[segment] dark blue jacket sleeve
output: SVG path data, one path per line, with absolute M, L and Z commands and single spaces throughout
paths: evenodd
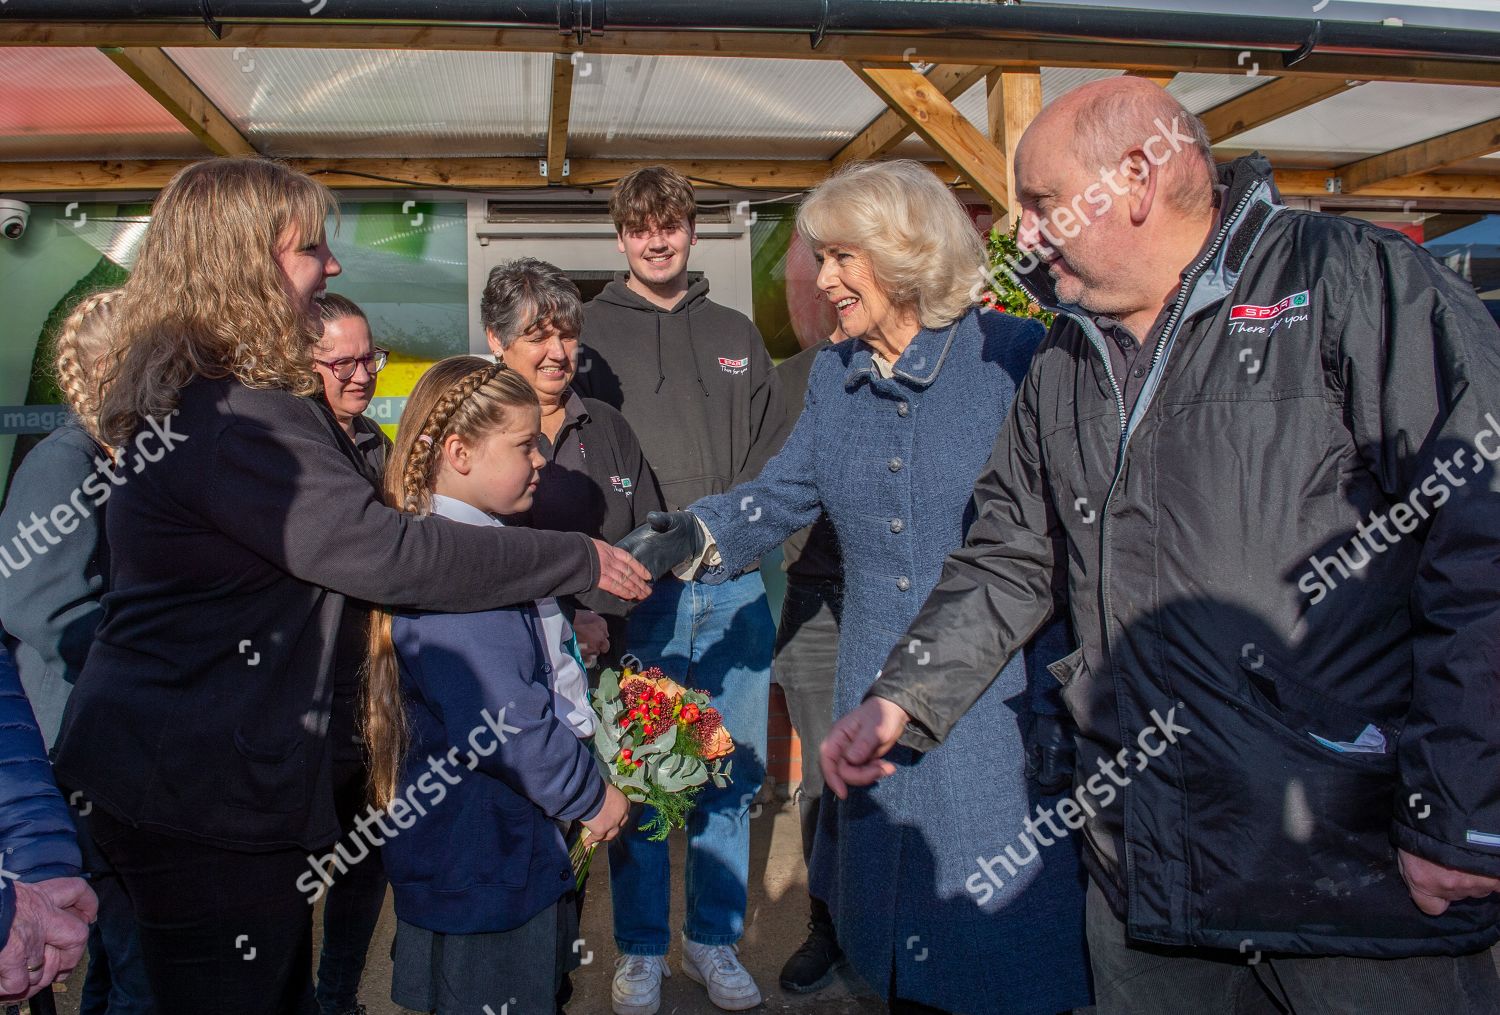
M 521 623 L 508 623 L 525 617 L 524 611 L 494 611 L 478 614 L 426 614 L 412 624 L 399 623 L 392 631 L 403 662 L 417 678 L 421 695 L 441 720 L 451 745 L 478 771 L 498 779 L 553 818 L 564 822 L 592 818 L 604 803 L 606 786 L 588 745 L 554 715 L 551 687 L 533 669 L 540 664 L 540 643 L 529 637 Z M 517 644 L 505 635 L 518 634 L 533 645 Z
M 39 731 L 8 652 L 0 646 L 0 848 L 3 852 L 5 894 L 0 903 L 0 921 L 7 936 L 13 912 L 12 880 L 34 882 L 80 874 L 81 861 L 74 828 L 66 805 L 55 784 Z

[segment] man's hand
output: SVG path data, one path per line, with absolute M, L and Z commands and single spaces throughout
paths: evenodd
M 617 546 L 627 551 L 648 569 L 653 580 L 657 580 L 677 566 L 702 554 L 707 544 L 702 528 L 694 515 L 685 511 L 669 512 L 650 512 L 647 517 L 647 523 L 639 526 L 620 540 Z
M 577 642 L 579 652 L 587 665 L 592 665 L 598 656 L 608 651 L 610 647 L 607 622 L 599 614 L 585 610 L 577 610 L 573 618 L 572 626 Z
M 1421 911 L 1430 916 L 1441 916 L 1452 902 L 1470 898 L 1482 898 L 1500 891 L 1500 879 L 1472 873 L 1438 864 L 1398 849 L 1398 863 L 1412 899 Z
M 10 933 L 0 953 L 0 998 L 15 1000 L 30 997 L 59 979 L 66 978 L 81 961 L 88 936 L 88 925 L 97 911 L 97 900 L 87 883 L 78 878 L 59 878 L 33 884 L 15 882 L 15 914 Z
M 825 782 L 842 799 L 847 798 L 848 786 L 868 785 L 894 773 L 894 764 L 881 760 L 894 746 L 910 719 L 909 714 L 889 700 L 871 696 L 834 724 L 820 747 L 820 759 Z
M 598 553 L 600 572 L 597 588 L 618 598 L 630 601 L 640 601 L 648 597 L 651 591 L 650 583 L 651 574 L 627 552 L 595 538 L 594 544 Z

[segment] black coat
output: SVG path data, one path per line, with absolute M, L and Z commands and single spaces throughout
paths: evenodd
M 412 518 L 386 507 L 304 400 L 282 391 L 250 389 L 232 380 L 196 381 L 182 392 L 179 410 L 157 428 L 173 446 L 115 488 L 108 519 L 113 571 L 102 624 L 68 707 L 56 753 L 59 779 L 125 822 L 233 849 L 323 848 L 340 834 L 332 797 L 328 737 L 335 643 L 347 596 L 400 607 L 466 612 L 584 591 L 597 582 L 598 560 L 592 544 L 582 535 L 468 526 L 439 518 Z
M 1500 333 L 1469 286 L 1400 234 L 1362 222 L 1277 206 L 1263 158 L 1225 166 L 1228 211 L 1217 239 L 1194 266 L 1155 348 L 1152 370 L 1128 418 L 1094 321 L 1079 308 L 1061 308 L 974 493 L 980 515 L 871 692 L 902 705 L 920 726 L 903 739 L 915 746 L 941 739 L 1066 593 L 1082 648 L 1055 668 L 1081 735 L 1079 780 L 1093 808 L 1081 822 L 1093 874 L 1139 941 L 1236 949 L 1383 957 L 1475 951 L 1500 939 L 1500 897 L 1458 902 L 1437 918 L 1416 909 L 1397 869 L 1395 846 L 1446 865 L 1500 877 L 1500 709 L 1495 698 L 1500 622 L 1500 420 Z M 1100 764 L 1123 764 L 1130 784 L 1105 801 Z M 1055 302 L 1045 267 L 1021 275 L 1043 303 Z M 1377 516 L 1396 538 L 1377 551 L 1363 540 Z M 1142 732 L 1170 723 L 1175 746 Z M 909 638 L 920 639 L 924 658 L 905 652 Z

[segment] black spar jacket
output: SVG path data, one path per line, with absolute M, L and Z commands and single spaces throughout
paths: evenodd
M 1397 868 L 1396 847 L 1451 866 L 1500 877 L 1500 435 L 1500 333 L 1470 287 L 1401 235 L 1363 222 L 1279 207 L 1265 160 L 1252 156 L 1220 169 L 1229 193 L 1220 232 L 1193 268 L 1159 336 L 1140 401 L 1127 415 L 1095 321 L 1077 307 L 1061 307 L 975 490 L 978 519 L 909 632 L 930 659 L 897 648 L 870 693 L 898 703 L 915 719 L 902 741 L 919 748 L 940 740 L 1015 652 L 1066 597 L 1082 648 L 1055 666 L 1080 732 L 1081 826 L 1092 871 L 1136 940 L 1220 948 L 1384 957 L 1474 951 L 1500 938 L 1500 897 L 1460 902 L 1433 919 L 1412 904 Z M 1035 263 L 1020 277 L 1043 304 L 1056 305 L 1050 277 Z M 1128 785 L 1106 796 L 1099 765 L 1116 758 Z M 1174 726 L 1170 750 L 1143 730 Z

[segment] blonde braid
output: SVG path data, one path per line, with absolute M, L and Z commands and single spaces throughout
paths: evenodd
M 489 364 L 466 375 L 439 400 L 425 420 L 406 463 L 402 476 L 402 502 L 400 509 L 409 513 L 421 513 L 426 510 L 430 497 L 431 471 L 437 460 L 437 451 L 455 414 L 472 395 L 506 368 L 503 363 Z
M 102 445 L 109 446 L 100 433 L 99 412 L 109 371 L 105 370 L 105 359 L 110 350 L 109 338 L 105 330 L 111 315 L 105 310 L 118 294 L 119 290 L 107 290 L 92 294 L 79 302 L 61 327 L 54 344 L 53 372 L 55 381 L 65 402 L 89 434 Z

